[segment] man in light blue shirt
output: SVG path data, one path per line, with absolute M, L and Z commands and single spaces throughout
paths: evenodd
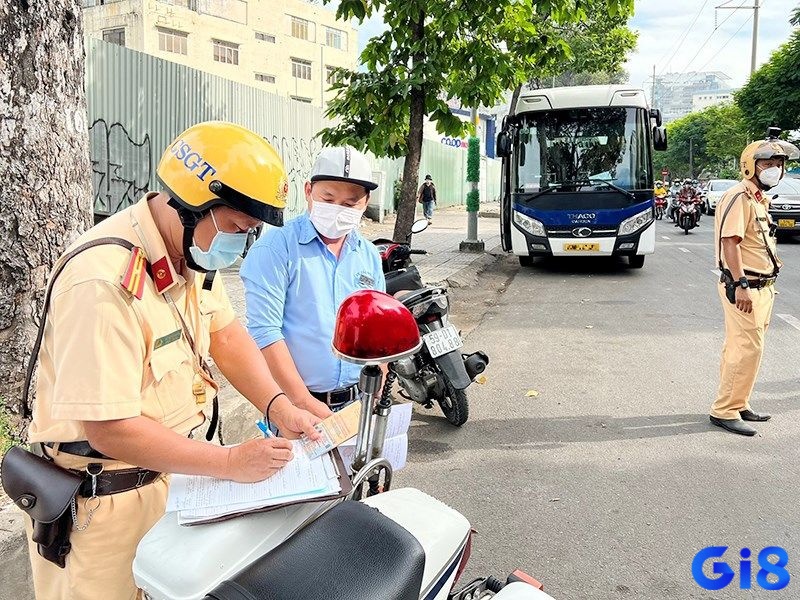
M 386 290 L 380 256 L 373 244 L 363 238 L 356 228 L 368 204 L 370 192 L 376 188 L 368 158 L 349 147 L 324 148 L 315 162 L 310 179 L 305 185 L 308 212 L 286 223 L 284 227 L 270 229 L 250 249 L 240 269 L 245 291 L 248 330 L 262 352 L 275 379 L 295 405 L 323 418 L 355 398 L 355 388 L 361 367 L 344 362 L 333 355 L 331 349 L 336 313 L 345 297 L 360 289 Z

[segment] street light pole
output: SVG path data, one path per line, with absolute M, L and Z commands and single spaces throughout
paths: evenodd
M 760 0 L 755 0 L 753 9 L 754 11 L 751 58 L 751 75 L 755 72 L 756 68 L 757 42 L 758 35 L 759 17 Z
M 756 71 L 757 49 L 757 45 L 759 21 L 759 10 L 761 6 L 761 0 L 754 0 L 754 5 L 749 7 L 745 6 L 726 6 L 731 0 L 727 0 L 725 4 L 715 7 L 716 10 L 754 10 L 752 41 L 751 60 L 751 68 L 750 72 L 751 76 Z

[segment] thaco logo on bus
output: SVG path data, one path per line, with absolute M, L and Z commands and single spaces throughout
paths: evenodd
M 596 222 L 597 217 L 596 213 L 568 213 L 567 215 L 570 220 L 573 224 L 585 224 L 592 223 Z
M 728 549 L 728 546 L 710 546 L 699 551 L 695 556 L 692 562 L 692 574 L 695 581 L 701 588 L 708 590 L 721 590 L 731 584 L 737 572 L 724 560 L 715 560 L 711 563 L 713 576 L 706 575 L 704 571 L 704 565 L 712 559 L 722 559 Z M 765 590 L 780 590 L 786 588 L 790 581 L 790 574 L 786 568 L 789 560 L 788 553 L 784 548 L 776 546 L 764 547 L 758 554 L 757 559 L 756 585 Z M 742 548 L 739 554 L 739 589 L 751 589 L 753 585 L 753 567 L 751 559 L 752 554 L 750 548 Z

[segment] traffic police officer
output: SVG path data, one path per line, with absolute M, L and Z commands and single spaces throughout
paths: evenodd
M 89 230 L 72 246 L 73 250 L 95 239 L 101 243 L 70 258 L 54 282 L 39 358 L 40 370 L 29 440 L 61 467 L 96 474 L 96 494 L 78 498 L 70 541 L 72 546 L 63 569 L 39 556 L 35 543 L 29 545 L 36 596 L 41 599 L 126 600 L 140 596 L 130 570 L 138 541 L 164 513 L 169 473 L 199 474 L 245 482 L 264 480 L 291 459 L 291 445 L 286 439 L 255 439 L 233 447 L 223 447 L 192 439 L 205 422 L 204 410 L 219 391 L 203 360 L 209 354 L 230 382 L 287 435 L 311 434 L 318 418 L 292 404 L 276 384 L 254 342 L 236 318 L 220 277 L 212 279 L 204 274 L 230 265 L 243 250 L 248 231 L 264 221 L 280 226 L 288 186 L 282 161 L 265 139 L 235 124 L 208 121 L 187 129 L 162 156 L 157 172 L 166 192 L 152 193 Z
M 730 288 L 735 288 L 734 303 L 729 300 L 724 282 L 719 283 L 719 292 L 724 312 L 726 335 L 722 355 L 718 393 L 710 412 L 711 423 L 733 433 L 752 437 L 757 431 L 743 421 L 760 422 L 770 420 L 770 415 L 752 410 L 749 401 L 762 358 L 765 334 L 769 324 L 775 295 L 774 283 L 780 268 L 768 210 L 769 206 L 768 190 L 775 186 L 785 173 L 785 161 L 800 156 L 797 148 L 774 137 L 747 145 L 741 156 L 741 170 L 743 181 L 727 191 L 716 209 L 715 225 L 718 263 Z

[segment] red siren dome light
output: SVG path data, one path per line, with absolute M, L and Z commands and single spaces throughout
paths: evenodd
M 349 295 L 342 303 L 337 314 L 332 346 L 335 354 L 346 361 L 358 364 L 377 364 L 395 361 L 415 353 L 420 349 L 422 342 L 416 322 L 412 314 L 400 301 L 385 293 L 373 290 L 362 290 Z

